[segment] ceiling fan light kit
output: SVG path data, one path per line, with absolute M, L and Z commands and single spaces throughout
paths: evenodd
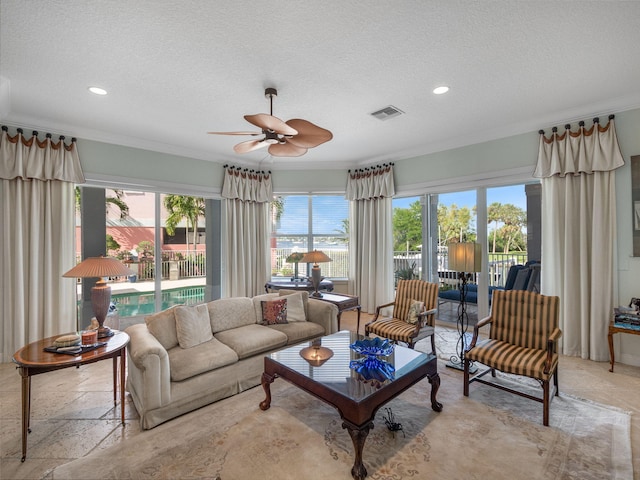
M 244 141 L 234 146 L 234 151 L 240 154 L 247 153 L 267 146 L 270 155 L 278 157 L 295 157 L 304 155 L 309 149 L 316 147 L 332 139 L 333 135 L 330 131 L 320 127 L 306 120 L 300 119 L 292 119 L 285 122 L 273 115 L 273 97 L 277 95 L 277 89 L 269 87 L 265 89 L 265 95 L 270 101 L 270 114 L 244 115 L 245 120 L 261 129 L 261 132 L 207 132 L 211 134 L 234 135 L 249 135 L 253 136 L 264 135 L 262 139 Z

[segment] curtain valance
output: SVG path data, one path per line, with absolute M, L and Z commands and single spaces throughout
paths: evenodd
M 222 191 L 222 198 L 237 199 L 244 201 L 262 203 L 270 202 L 273 196 L 271 172 L 257 171 L 224 165 L 225 173 Z
M 86 182 L 82 171 L 77 149 L 75 137 L 68 146 L 64 142 L 65 137 L 61 135 L 58 142 L 52 142 L 51 134 L 47 134 L 45 140 L 41 141 L 38 138 L 38 132 L 34 131 L 31 138 L 25 138 L 20 128 L 14 136 L 9 135 L 7 127 L 3 125 L 0 140 L 0 178 L 8 180 L 19 178 L 25 180 L 35 179 L 44 181 L 57 180 L 79 184 Z
M 349 200 L 365 200 L 388 197 L 393 197 L 395 193 L 393 171 L 393 164 L 382 164 L 384 165 L 355 170 L 354 172 L 349 171 L 346 193 L 345 197 Z
M 579 131 L 571 133 L 569 124 L 565 125 L 565 132 L 559 135 L 555 126 L 551 138 L 544 137 L 544 131 L 540 130 L 539 152 L 537 165 L 533 177 L 546 178 L 553 176 L 577 175 L 581 173 L 591 174 L 598 171 L 602 172 L 614 170 L 625 164 L 619 147 L 614 124 L 614 115 L 610 115 L 608 124 L 604 127 L 600 126 L 598 117 L 593 119 L 593 126 L 589 129 L 585 129 L 584 121 L 579 122 Z

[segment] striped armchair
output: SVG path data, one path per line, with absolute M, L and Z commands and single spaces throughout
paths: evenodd
M 378 306 L 373 320 L 365 325 L 365 337 L 372 333 L 396 342 L 405 342 L 409 348 L 413 348 L 416 342 L 422 338 L 431 337 L 432 351 L 435 355 L 434 324 L 437 311 L 438 285 L 421 280 L 399 280 L 397 286 L 396 297 L 394 302 Z M 409 316 L 413 300 L 424 303 L 421 309 L 417 314 L 413 324 L 409 321 Z M 381 309 L 393 306 L 392 318 L 381 316 Z
M 561 335 L 561 331 L 558 327 L 559 319 L 559 298 L 555 296 L 548 296 L 526 291 L 499 291 L 494 291 L 491 315 L 476 324 L 472 340 L 464 358 L 464 395 L 469 396 L 469 384 L 476 381 L 543 403 L 543 425 L 549 426 L 550 378 L 554 378 L 555 395 L 559 394 L 557 373 L 558 363 L 558 355 L 556 351 L 556 344 Z M 543 388 L 543 397 L 540 398 L 481 378 L 490 371 L 495 378 L 495 370 L 535 378 Z M 469 370 L 470 362 L 477 362 L 490 367 L 470 379 Z M 486 325 L 490 325 L 489 338 L 478 343 L 479 329 Z

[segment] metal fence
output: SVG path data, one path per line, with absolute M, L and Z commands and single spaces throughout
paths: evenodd
M 161 263 L 162 279 L 180 279 L 202 277 L 206 276 L 206 257 L 204 252 L 165 250 L 161 252 L 163 259 Z M 489 253 L 489 286 L 504 286 L 509 268 L 517 264 L 524 264 L 527 260 L 527 252 L 506 253 Z M 396 280 L 400 278 L 422 278 L 422 251 L 396 251 L 394 255 L 394 269 Z M 320 264 L 322 275 L 329 278 L 347 278 L 349 271 L 349 251 L 345 249 L 330 249 L 322 249 L 333 261 Z M 296 266 L 292 263 L 286 262 L 286 258 L 292 253 L 293 249 L 289 248 L 271 248 L 271 273 L 273 277 L 292 277 Z M 136 262 L 126 262 L 133 273 L 129 279 L 122 277 L 116 281 L 147 281 L 155 279 L 155 264 L 152 258 Z M 455 284 L 457 273 L 448 269 L 448 257 L 446 249 L 440 249 L 437 255 L 438 274 L 440 282 L 446 284 Z M 298 276 L 303 277 L 308 276 L 306 263 L 298 263 Z
M 489 253 L 489 285 L 503 287 L 505 283 L 508 272 L 511 266 L 526 263 L 528 257 L 526 252 L 514 252 L 510 253 Z M 396 280 L 400 278 L 421 278 L 422 255 L 420 251 L 398 251 L 394 253 L 394 269 Z M 448 269 L 448 254 L 446 248 L 442 248 L 437 254 L 437 259 L 439 282 L 443 284 L 455 285 L 457 282 L 457 272 Z M 478 274 L 476 273 L 472 283 L 477 283 Z
M 339 249 L 323 248 L 322 251 L 333 261 L 319 264 L 323 276 L 330 278 L 347 278 L 349 267 L 349 252 L 345 249 Z M 293 276 L 295 269 L 295 264 L 286 262 L 286 258 L 293 252 L 293 248 L 271 248 L 271 275 L 274 277 L 289 277 Z M 304 277 L 308 276 L 306 263 L 298 263 L 298 275 Z

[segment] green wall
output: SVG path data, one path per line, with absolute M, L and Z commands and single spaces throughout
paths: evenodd
M 502 172 L 516 170 L 533 172 L 536 162 L 539 137 L 537 131 L 402 160 L 395 161 L 394 171 L 397 192 L 410 191 L 414 195 L 436 184 L 455 185 L 460 177 L 473 178 L 478 181 L 498 178 Z M 131 184 L 150 185 L 164 185 L 177 184 L 215 195 L 220 193 L 223 174 L 222 164 L 190 158 L 80 139 L 78 143 L 82 166 L 88 179 L 96 176 L 126 178 Z M 616 185 L 618 234 L 617 243 L 619 304 L 626 304 L 630 298 L 640 296 L 640 258 L 632 256 L 632 225 L 630 156 L 640 155 L 640 109 L 616 113 L 616 128 L 621 149 L 625 159 L 625 165 L 616 172 Z M 273 177 L 274 191 L 281 193 L 333 193 L 345 191 L 347 170 L 329 170 L 277 169 Z M 625 363 L 640 365 L 640 337 L 626 335 L 616 339 L 620 344 L 616 357 Z M 606 115 L 602 115 L 602 123 L 606 125 Z M 548 131 L 553 125 L 543 126 Z

